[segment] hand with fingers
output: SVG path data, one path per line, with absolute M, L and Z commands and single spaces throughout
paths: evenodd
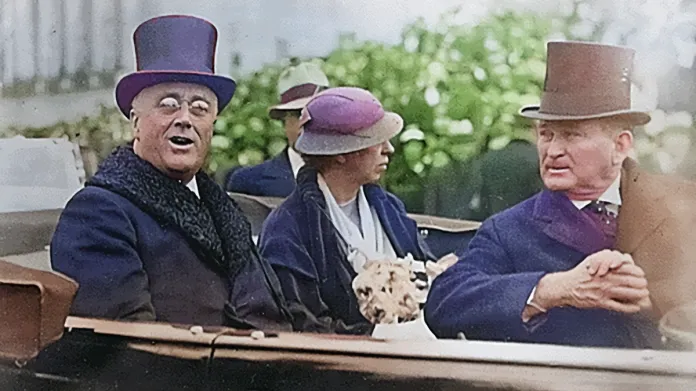
M 578 308 L 601 308 L 626 313 L 633 313 L 640 312 L 649 302 L 649 294 L 648 285 L 643 270 L 632 263 L 623 263 L 602 275 L 588 273 L 587 269 L 577 268 L 570 271 L 566 283 L 568 283 L 564 300 L 566 304 Z
M 433 279 L 441 274 L 450 267 L 456 263 L 460 259 L 453 253 L 449 253 L 442 257 L 436 262 L 426 262 L 425 266 L 427 274 L 431 279 Z
M 628 254 L 613 250 L 603 250 L 589 256 L 582 262 L 590 275 L 600 277 L 604 276 L 611 271 L 619 268 L 625 264 L 634 264 L 633 258 Z
M 567 306 L 586 309 L 599 308 L 625 313 L 635 313 L 651 308 L 648 286 L 643 270 L 634 263 L 630 255 L 610 250 L 604 250 L 589 256 L 574 268 L 568 271 L 548 274 L 539 281 L 534 297 L 535 305 L 547 310 L 556 307 L 562 307 Z M 526 308 L 525 318 L 538 314 L 538 309 Z

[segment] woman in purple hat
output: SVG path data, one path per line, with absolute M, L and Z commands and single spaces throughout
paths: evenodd
M 302 154 L 307 164 L 298 173 L 296 190 L 265 221 L 259 243 L 262 255 L 270 262 L 277 274 L 289 305 L 294 315 L 294 330 L 299 331 L 358 334 L 371 334 L 374 326 L 361 314 L 351 283 L 366 261 L 405 256 L 409 253 L 418 261 L 434 260 L 418 233 L 416 223 L 408 217 L 402 202 L 398 198 L 382 189 L 377 183 L 386 170 L 394 150 L 389 140 L 403 129 L 403 120 L 398 114 L 385 111 L 379 101 L 366 90 L 350 87 L 326 89 L 311 100 L 302 113 L 303 130 L 296 143 L 296 149 Z

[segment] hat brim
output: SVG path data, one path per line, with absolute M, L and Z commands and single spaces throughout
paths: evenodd
M 521 116 L 529 119 L 555 121 L 570 120 L 582 120 L 615 117 L 625 117 L 633 124 L 637 126 L 646 124 L 651 121 L 651 117 L 648 113 L 636 110 L 621 110 L 595 114 L 589 115 L 574 116 L 545 113 L 540 112 L 540 105 L 529 105 L 521 108 L 518 113 Z
M 273 119 L 279 120 L 283 119 L 287 111 L 299 111 L 303 109 L 309 102 L 314 96 L 307 97 L 298 99 L 282 104 L 275 105 L 269 108 L 269 117 Z
M 129 119 L 133 99 L 144 89 L 161 83 L 176 82 L 188 83 L 202 85 L 211 89 L 218 99 L 218 113 L 222 111 L 230 102 L 236 90 L 236 82 L 232 79 L 224 76 L 205 73 L 168 71 L 141 71 L 129 74 L 120 79 L 116 86 L 115 91 L 116 102 L 119 108 L 124 115 Z
M 338 155 L 357 151 L 377 145 L 389 140 L 402 131 L 404 123 L 401 116 L 392 112 L 385 112 L 385 116 L 373 125 L 365 129 L 354 134 L 324 134 L 310 133 L 302 131 L 295 144 L 295 148 L 298 152 L 309 155 Z

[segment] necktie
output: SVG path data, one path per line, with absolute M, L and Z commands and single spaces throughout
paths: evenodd
M 583 208 L 583 212 L 590 216 L 600 230 L 609 238 L 614 239 L 616 235 L 616 228 L 617 226 L 616 222 L 617 218 L 615 214 L 607 209 L 608 202 L 598 201 L 595 200 Z

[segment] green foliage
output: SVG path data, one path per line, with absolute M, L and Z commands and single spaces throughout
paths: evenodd
M 429 29 L 421 19 L 404 29 L 400 44 L 392 46 L 369 42 L 359 42 L 345 36 L 336 49 L 320 62 L 333 86 L 356 86 L 368 89 L 382 102 L 386 109 L 399 113 L 405 120 L 405 130 L 394 142 L 396 152 L 384 181 L 386 187 L 404 199 L 410 210 L 419 210 L 422 206 L 422 192 L 424 180 L 432 169 L 445 166 L 452 160 L 467 161 L 490 149 L 501 149 L 514 139 L 528 139 L 531 135 L 525 122 L 515 115 L 521 105 L 538 103 L 545 72 L 545 42 L 551 34 L 564 32 L 568 23 L 538 16 L 508 12 L 492 16 L 471 28 L 455 24 L 455 12 L 446 13 L 435 28 Z M 267 66 L 240 82 L 235 98 L 218 120 L 211 168 L 256 164 L 278 153 L 285 145 L 282 123 L 267 118 L 267 109 L 279 99 L 274 83 L 286 63 Z
M 320 63 L 333 86 L 356 86 L 368 89 L 390 110 L 403 115 L 406 129 L 393 141 L 396 152 L 384 181 L 385 186 L 404 200 L 410 211 L 422 210 L 424 181 L 433 169 L 444 167 L 453 161 L 465 162 L 490 149 L 501 149 L 512 140 L 531 138 L 527 123 L 515 115 L 522 105 L 536 103 L 539 99 L 545 72 L 545 43 L 551 35 L 563 34 L 567 37 L 572 16 L 561 19 L 509 12 L 492 15 L 475 26 L 462 26 L 455 22 L 458 9 L 445 14 L 435 28 L 428 28 L 422 19 L 404 29 L 400 44 L 392 45 L 357 41 L 349 36 L 342 37 L 339 46 L 325 58 L 312 60 Z M 258 71 L 239 80 L 235 97 L 218 118 L 207 168 L 211 172 L 226 170 L 233 166 L 257 164 L 279 153 L 287 145 L 281 122 L 267 118 L 268 108 L 277 102 L 276 82 L 281 71 L 289 62 L 267 65 Z M 21 130 L 28 137 L 67 137 L 95 151 L 98 158 L 103 159 L 114 147 L 130 137 L 129 125 L 115 108 L 102 108 L 98 116 L 84 119 L 75 124 L 61 124 L 48 128 Z
M 114 147 L 123 143 L 131 138 L 132 133 L 128 122 L 117 108 L 101 106 L 99 111 L 95 116 L 85 117 L 74 123 L 61 122 L 47 127 L 29 128 L 11 128 L 0 132 L 0 137 L 8 137 L 19 135 L 29 138 L 63 138 L 68 139 L 82 147 L 95 152 L 98 159 L 102 160 L 111 152 Z

